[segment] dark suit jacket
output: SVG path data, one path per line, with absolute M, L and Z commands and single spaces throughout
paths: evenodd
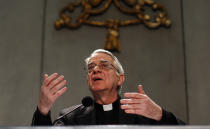
M 72 107 L 61 110 L 60 117 L 57 119 L 52 123 L 50 115 L 50 111 L 46 117 L 39 112 L 38 107 L 34 114 L 32 122 L 32 125 L 96 125 L 96 116 L 94 106 L 84 107 L 81 103 L 81 105 L 72 106 Z M 171 113 L 163 109 L 162 119 L 159 121 L 154 120 L 140 115 L 128 114 L 123 111 L 119 105 L 119 114 L 118 112 L 119 118 L 119 123 L 117 124 L 124 125 L 169 125 L 174 125 L 185 124 L 185 123 L 178 119 Z

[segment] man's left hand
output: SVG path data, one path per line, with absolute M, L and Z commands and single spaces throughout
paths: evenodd
M 142 88 L 142 85 L 139 85 L 138 88 L 138 93 L 126 93 L 125 92 L 124 97 L 128 99 L 121 99 L 120 102 L 122 105 L 121 104 L 121 109 L 122 109 L 127 113 L 132 114 L 136 114 L 144 116 L 158 121 L 161 120 L 162 116 L 162 108 L 153 101 L 147 96 Z

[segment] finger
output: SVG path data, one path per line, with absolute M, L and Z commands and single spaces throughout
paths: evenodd
M 125 105 L 121 105 L 121 109 L 125 110 L 130 109 L 141 109 L 141 104 L 123 104 Z
M 44 79 L 45 81 L 48 77 L 48 74 L 44 74 Z
M 44 82 L 44 85 L 48 86 L 50 82 L 54 80 L 58 75 L 57 73 L 54 73 L 48 77 Z
M 56 99 L 65 93 L 67 89 L 67 87 L 63 87 L 63 88 L 56 92 L 54 96 L 55 98 Z
M 52 88 L 61 82 L 64 78 L 64 76 L 62 75 L 60 76 L 56 79 L 51 82 L 50 82 L 49 86 L 50 90 Z
M 121 99 L 120 102 L 122 104 L 139 104 L 143 102 L 142 100 L 138 99 Z
M 53 94 L 53 95 L 63 87 L 66 85 L 67 81 L 65 80 L 64 80 L 57 85 L 50 89 L 51 94 Z
M 141 110 L 133 109 L 127 109 L 123 111 L 127 112 L 125 113 L 134 114 L 141 114 Z
M 127 98 L 141 99 L 145 98 L 145 95 L 143 94 L 132 92 L 126 92 L 128 93 L 124 93 L 124 97 Z
M 46 84 L 46 80 L 48 77 L 48 75 L 46 74 L 44 74 L 43 79 L 43 85 L 46 86 L 48 86 Z
M 138 85 L 138 92 L 141 94 L 145 94 L 144 89 L 143 91 L 143 86 L 142 85 Z

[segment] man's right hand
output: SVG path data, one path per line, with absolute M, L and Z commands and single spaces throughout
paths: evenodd
M 47 115 L 57 98 L 61 96 L 67 89 L 67 87 L 65 87 L 66 83 L 67 83 L 65 79 L 64 81 L 64 76 L 62 75 L 58 77 L 58 74 L 56 73 L 54 73 L 48 77 L 48 75 L 46 74 L 44 74 L 43 83 L 41 87 L 41 91 L 40 100 L 38 106 L 39 111 L 44 115 Z

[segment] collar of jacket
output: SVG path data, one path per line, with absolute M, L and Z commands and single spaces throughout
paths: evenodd
M 80 114 L 76 116 L 76 120 L 79 126 L 80 125 L 96 125 L 96 117 L 94 105 L 87 107 L 82 106 L 80 111 L 83 113 L 80 113 Z M 118 109 L 119 113 L 118 112 L 119 123 L 117 124 L 134 124 L 135 122 L 135 115 L 128 114 L 124 112 L 125 111 L 121 109 L 119 105 L 119 111 Z M 120 101 L 121 97 L 119 95 L 117 101 Z M 119 103 L 120 105 L 120 102 Z

